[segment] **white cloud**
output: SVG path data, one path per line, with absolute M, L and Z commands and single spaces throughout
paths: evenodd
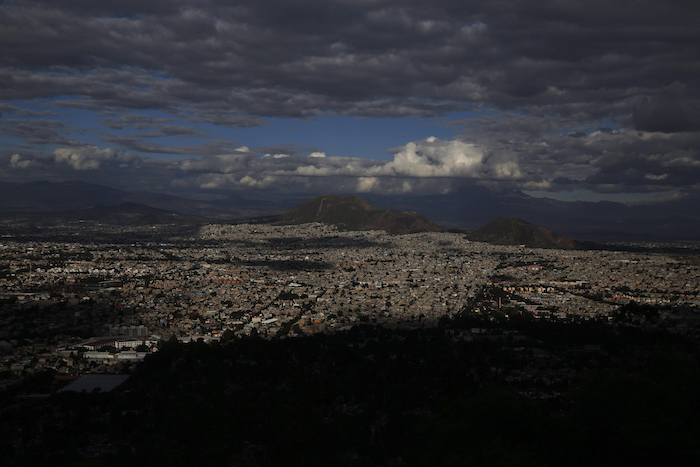
M 57 148 L 53 151 L 54 161 L 59 164 L 64 163 L 76 170 L 95 170 L 100 168 L 102 164 L 107 162 L 116 163 L 122 168 L 126 168 L 130 166 L 134 166 L 138 167 L 145 159 L 141 156 L 136 154 L 120 152 L 116 151 L 112 148 L 102 149 L 93 145 L 84 145 L 86 146 L 68 147 L 61 147 Z
M 11 156 L 10 163 L 10 167 L 16 169 L 27 169 L 32 167 L 36 165 L 36 162 L 32 160 L 23 159 L 21 155 L 16 153 Z
M 488 168 L 484 163 L 484 155 L 483 148 L 456 140 L 445 142 L 432 137 L 423 141 L 408 143 L 402 150 L 395 154 L 394 160 L 381 167 L 378 171 L 381 175 L 388 175 L 420 177 L 469 177 L 480 176 L 487 172 Z
M 374 179 L 390 177 L 431 178 L 444 178 L 505 179 L 510 180 L 517 179 L 522 176 L 517 159 L 512 155 L 497 156 L 493 154 L 487 156 L 483 147 L 457 140 L 444 141 L 431 137 L 426 140 L 410 143 L 396 150 L 393 160 L 388 162 L 361 158 L 325 157 L 312 156 L 315 160 L 312 164 L 306 162 L 309 158 L 290 158 L 289 164 L 283 166 L 267 164 L 264 158 L 256 160 L 255 169 L 278 176 L 322 177 L 327 176 L 358 177 L 357 189 L 363 192 L 372 191 L 380 186 Z
M 53 154 L 13 154 L 10 150 L 1 155 L 4 167 L 46 178 L 47 169 L 66 178 L 75 170 L 145 181 L 154 186 L 168 186 L 175 191 L 187 189 L 218 191 L 248 189 L 268 189 L 286 191 L 354 191 L 360 193 L 434 193 L 448 191 L 466 179 L 484 182 L 507 182 L 507 187 L 536 191 L 587 189 L 601 192 L 667 190 L 674 186 L 695 183 L 700 165 L 697 148 L 698 136 L 686 133 L 664 134 L 625 130 L 566 133 L 553 132 L 535 137 L 522 137 L 515 141 L 503 139 L 500 135 L 511 136 L 504 129 L 480 138 L 471 134 L 460 135 L 458 139 L 445 141 L 433 136 L 392 149 L 393 157 L 390 161 L 362 158 L 328 156 L 322 152 L 313 152 L 307 156 L 282 154 L 256 154 L 244 146 L 227 154 L 206 155 L 185 160 L 177 159 L 175 153 L 171 158 L 154 160 L 95 146 L 66 146 L 55 149 Z
M 200 160 L 190 159 L 183 161 L 179 163 L 179 168 L 184 171 L 210 172 L 217 173 L 237 173 L 246 169 L 253 155 L 249 153 L 244 153 L 239 149 L 237 154 L 209 155 L 203 156 Z
M 245 176 L 238 181 L 238 184 L 253 188 L 266 188 L 274 183 L 278 182 L 278 178 L 270 176 L 266 176 L 259 180 L 249 176 Z
M 110 148 L 102 150 L 95 146 L 83 146 L 81 147 L 63 147 L 55 149 L 53 152 L 56 162 L 62 163 L 66 163 L 76 170 L 94 170 L 100 167 L 101 162 L 114 158 L 115 154 L 114 149 Z
M 364 193 L 370 192 L 379 191 L 380 187 L 381 187 L 381 183 L 379 179 L 375 177 L 359 177 L 358 180 L 356 190 L 357 192 Z
M 286 154 L 274 154 L 276 155 L 268 154 L 264 154 L 263 157 L 270 157 L 275 159 L 279 159 L 291 157 L 290 155 Z

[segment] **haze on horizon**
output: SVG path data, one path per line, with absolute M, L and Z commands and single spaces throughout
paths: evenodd
M 700 7 L 691 1 L 631 0 L 614 2 L 438 1 L 266 0 L 252 3 L 211 0 L 185 1 L 61 2 L 8 0 L 0 4 L 0 182 L 83 180 L 128 190 L 147 190 L 189 196 L 248 194 L 261 190 L 284 193 L 441 194 L 474 182 L 559 199 L 639 201 L 697 195 L 700 185 Z

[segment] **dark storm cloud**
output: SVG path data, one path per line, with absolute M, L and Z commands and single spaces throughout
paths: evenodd
M 700 145 L 700 134 L 687 132 L 683 133 L 640 132 L 632 129 L 611 130 L 606 129 L 589 132 L 559 133 L 542 133 L 533 138 L 525 131 L 520 131 L 522 125 L 514 121 L 511 133 L 515 138 L 505 141 L 502 133 L 478 137 L 484 147 L 514 162 L 520 170 L 521 178 L 511 180 L 514 187 L 537 190 L 556 191 L 582 188 L 602 192 L 641 192 L 670 190 L 675 188 L 694 189 L 700 179 L 700 158 L 698 152 Z M 508 125 L 504 120 L 499 126 Z
M 392 0 L 271 0 L 251 1 L 196 0 L 96 2 L 87 0 L 51 1 L 9 0 L 0 5 L 0 100 L 53 99 L 52 106 L 124 113 L 101 120 L 111 130 L 134 129 L 144 133 L 103 137 L 120 148 L 148 153 L 225 157 L 196 162 L 199 186 L 273 186 L 280 177 L 356 177 L 346 183 L 368 191 L 391 179 L 447 176 L 510 181 L 519 186 L 553 190 L 573 186 L 603 190 L 652 190 L 664 187 L 691 187 L 698 184 L 700 101 L 700 6 L 690 0 L 593 0 L 585 2 L 506 0 L 417 0 L 404 3 Z M 292 158 L 254 158 L 242 166 L 225 162 L 235 148 L 220 142 L 175 148 L 146 140 L 166 136 L 206 136 L 183 121 L 234 127 L 264 126 L 266 117 L 306 118 L 318 115 L 345 115 L 371 117 L 442 116 L 464 109 L 484 109 L 484 116 L 451 124 L 465 130 L 454 142 L 418 141 L 398 149 L 391 164 Z M 33 144 L 74 145 L 53 122 L 4 121 L 1 132 Z M 172 115 L 176 120 L 142 115 L 149 109 Z M 270 150 L 273 155 L 297 155 L 297 150 Z M 4 104 L 0 112 L 17 113 L 15 105 Z M 409 190 L 397 180 L 394 190 Z M 32 165 L 16 158 L 16 167 Z
M 4 103 L 0 103 L 0 117 L 3 117 L 3 112 L 11 114 L 14 114 L 25 117 L 41 117 L 58 116 L 58 114 L 54 112 L 50 111 L 35 111 L 19 108 L 13 105 Z
M 635 128 L 642 131 L 671 133 L 676 132 L 688 132 L 700 130 L 700 113 L 697 99 L 690 99 L 685 96 L 685 86 L 676 83 L 652 98 L 644 98 L 634 110 L 632 119 Z
M 199 131 L 192 127 L 188 127 L 177 125 L 167 125 L 161 124 L 156 126 L 157 132 L 139 133 L 133 135 L 134 137 L 143 138 L 173 137 L 194 137 L 205 136 L 206 134 Z
M 225 127 L 246 128 L 266 125 L 265 121 L 255 116 L 237 114 L 221 108 L 221 104 L 198 104 L 191 107 L 188 112 L 184 113 L 183 117 L 191 122 L 200 123 L 208 123 Z
M 132 127 L 138 130 L 142 130 L 153 127 L 154 125 L 173 121 L 173 118 L 158 118 L 147 115 L 131 114 L 127 114 L 116 117 L 110 117 L 101 119 L 100 122 L 105 126 L 112 129 L 122 129 Z
M 552 191 L 586 189 L 602 192 L 641 192 L 680 189 L 696 189 L 700 176 L 700 132 L 687 132 L 640 131 L 633 128 L 622 128 L 615 130 L 573 118 L 512 114 L 486 115 L 474 118 L 453 121 L 449 124 L 461 128 L 462 134 L 458 138 L 466 142 L 477 143 L 487 153 L 498 154 L 518 167 L 520 177 L 513 177 L 509 182 L 513 188 Z
M 27 143 L 32 145 L 55 144 L 67 145 L 72 144 L 81 144 L 72 138 L 68 138 L 61 134 L 65 129 L 65 125 L 59 121 L 39 119 L 3 119 L 0 123 L 0 134 L 15 138 L 22 139 Z
M 231 149 L 227 149 L 231 144 L 231 142 L 213 142 L 203 145 L 183 145 L 175 146 L 152 142 L 145 141 L 141 138 L 135 137 L 105 136 L 102 140 L 128 150 L 145 153 L 160 154 L 183 155 L 213 155 L 231 151 Z
M 652 1 L 616 2 L 436 2 L 282 2 L 145 2 L 97 6 L 90 2 L 7 2 L 3 7 L 3 56 L 5 97 L 25 98 L 60 94 L 82 96 L 98 106 L 173 109 L 186 104 L 228 103 L 231 111 L 246 115 L 308 116 L 324 111 L 364 115 L 362 103 L 397 97 L 396 116 L 407 115 L 406 107 L 423 116 L 445 110 L 424 104 L 444 100 L 455 106 L 474 102 L 510 108 L 546 105 L 564 108 L 590 101 L 587 93 L 607 90 L 608 98 L 622 99 L 631 94 L 652 94 L 676 80 L 689 86 L 689 94 L 697 97 L 698 20 L 693 3 Z M 295 95 L 294 106 L 284 106 Z

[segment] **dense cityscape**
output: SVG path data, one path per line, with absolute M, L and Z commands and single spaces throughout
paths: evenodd
M 0 281 L 3 385 L 42 369 L 56 369 L 61 375 L 88 372 L 116 373 L 158 348 L 158 342 L 174 337 L 183 342 L 225 340 L 253 334 L 267 338 L 288 338 L 307 334 L 343 332 L 360 323 L 409 328 L 435 326 L 440 319 L 472 314 L 530 315 L 538 319 L 566 321 L 597 319 L 613 321 L 622 306 L 631 303 L 653 307 L 665 329 L 693 334 L 698 317 L 700 266 L 695 256 L 649 252 L 538 249 L 470 242 L 460 233 L 428 232 L 395 236 L 382 231 L 343 232 L 332 226 L 317 223 L 295 226 L 243 225 L 207 225 L 190 232 L 170 226 L 116 227 L 77 224 L 64 228 L 62 234 L 88 236 L 94 241 L 58 241 L 3 237 Z M 114 243 L 120 237 L 127 241 Z
M 218 462 L 233 465 L 421 465 L 469 459 L 482 465 L 504 465 L 533 456 L 543 465 L 596 465 L 611 456 L 624 466 L 664 451 L 662 441 L 637 444 L 646 437 L 672 436 L 679 445 L 672 459 L 681 466 L 698 428 L 689 415 L 700 409 L 694 402 L 697 370 L 700 265 L 695 245 L 643 244 L 609 245 L 587 250 L 545 249 L 474 242 L 461 232 L 394 234 L 379 230 L 347 231 L 322 223 L 283 226 L 266 224 L 112 226 L 79 221 L 61 226 L 6 225 L 0 248 L 1 451 L 11 465 L 121 465 L 131 459 L 154 463 L 172 457 L 174 466 Z M 295 447 L 312 440 L 319 448 L 298 456 Z M 491 447 L 507 424 L 513 433 L 496 448 Z M 182 436 L 209 447 L 202 451 L 189 449 Z M 472 442 L 444 445 L 460 432 Z M 642 433 L 624 428 L 643 419 Z M 591 414 L 613 417 L 602 425 Z M 600 449 L 588 450 L 593 439 Z

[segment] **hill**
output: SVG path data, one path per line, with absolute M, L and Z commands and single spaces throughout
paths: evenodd
M 183 225 L 200 224 L 208 221 L 202 217 L 188 216 L 131 202 L 125 202 L 112 205 L 99 205 L 91 208 L 49 213 L 26 212 L 20 213 L 6 213 L 0 214 L 0 220 L 11 220 L 14 224 L 27 223 L 39 225 L 57 225 L 85 221 L 92 221 L 104 224 L 119 225 L 132 225 L 171 224 Z
M 311 199 L 282 215 L 277 224 L 290 225 L 317 222 L 335 225 L 346 230 L 385 230 L 393 232 L 403 232 L 438 231 L 444 230 L 422 214 L 411 212 L 402 212 L 395 210 L 389 210 L 377 209 L 361 198 L 354 195 L 343 196 L 330 194 L 326 194 Z
M 524 245 L 537 248 L 556 248 L 569 249 L 582 248 L 584 245 L 568 237 L 560 235 L 549 229 L 544 227 L 535 225 L 519 219 L 499 217 L 477 231 L 468 234 L 469 239 L 475 241 L 481 241 L 495 244 L 506 245 Z

